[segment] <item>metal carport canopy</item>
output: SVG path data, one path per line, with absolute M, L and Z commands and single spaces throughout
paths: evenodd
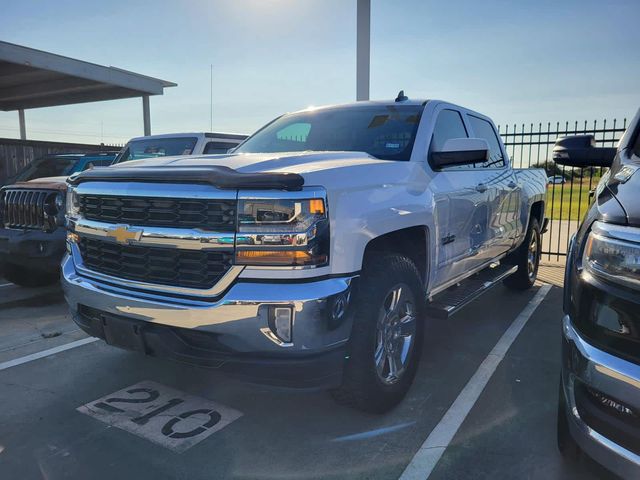
M 0 110 L 7 111 L 19 110 L 21 138 L 26 138 L 24 116 L 25 109 L 137 97 L 143 97 L 143 118 L 145 135 L 150 134 L 150 117 L 148 96 L 153 95 L 162 95 L 165 87 L 177 86 L 176 83 L 150 77 L 114 67 L 108 67 L 18 45 L 0 41 Z

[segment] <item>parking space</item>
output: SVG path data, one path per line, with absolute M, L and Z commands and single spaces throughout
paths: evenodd
M 555 441 L 559 375 L 560 341 L 560 326 L 558 314 L 562 299 L 562 290 L 554 288 L 536 311 L 510 349 L 429 479 L 438 480 L 460 478 L 470 479 L 491 478 L 513 478 L 585 480 L 609 477 L 608 473 L 594 462 L 587 459 L 578 464 L 568 463 L 558 454 Z
M 59 286 L 35 289 L 29 289 L 18 287 L 0 279 L 0 336 L 0 363 L 71 342 L 86 337 L 75 325 L 71 320 Z
M 446 322 L 429 320 L 421 363 L 415 383 L 405 401 L 389 414 L 376 417 L 336 405 L 327 392 L 302 392 L 241 383 L 212 370 L 193 368 L 116 349 L 97 341 L 0 370 L 3 409 L 0 414 L 0 478 L 131 478 L 148 479 L 179 478 L 398 478 L 511 324 L 529 304 L 537 291 L 514 294 L 498 286 Z M 514 342 L 429 478 L 600 478 L 607 475 L 588 464 L 566 465 L 555 449 L 556 398 L 559 366 L 561 290 L 553 286 Z M 5 366 L 30 354 L 73 342 L 84 337 L 69 320 L 60 290 L 28 291 L 11 286 L 2 288 L 0 314 L 0 363 Z

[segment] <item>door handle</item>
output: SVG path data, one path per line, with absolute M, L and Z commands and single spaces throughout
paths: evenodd
M 515 181 L 512 180 L 507 184 L 508 188 L 513 189 L 517 188 L 518 185 L 517 184 Z
M 487 191 L 487 186 L 483 183 L 478 183 L 475 188 L 477 191 L 482 193 Z

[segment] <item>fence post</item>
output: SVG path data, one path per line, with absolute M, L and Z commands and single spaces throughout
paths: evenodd
M 18 111 L 19 119 L 19 125 L 20 139 L 22 140 L 26 140 L 26 130 L 25 113 L 23 109 L 19 109 Z

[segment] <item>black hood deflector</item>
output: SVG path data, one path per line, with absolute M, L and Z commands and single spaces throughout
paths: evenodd
M 302 176 L 292 173 L 242 173 L 225 166 L 174 166 L 148 167 L 140 166 L 138 167 L 94 168 L 72 176 L 68 180 L 69 184 L 74 185 L 94 181 L 171 183 L 192 183 L 207 184 L 222 189 L 233 189 L 282 190 L 295 191 L 300 190 L 304 184 L 304 180 Z

